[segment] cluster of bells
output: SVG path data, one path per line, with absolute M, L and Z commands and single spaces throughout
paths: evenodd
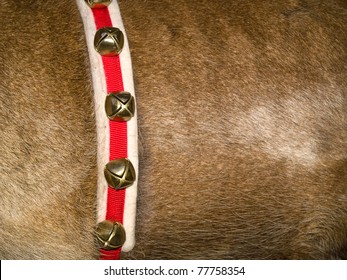
M 128 92 L 121 91 L 123 92 L 112 92 L 108 94 L 105 100 L 105 110 L 108 118 L 112 121 L 128 121 L 134 116 L 135 108 L 135 102 L 133 96 Z M 125 158 L 113 160 L 106 164 L 104 171 L 104 174 L 109 186 L 117 190 L 123 189 L 129 187 L 134 183 L 136 177 L 134 168 L 131 162 Z M 116 56 L 120 54 L 124 45 L 124 35 L 120 29 L 113 27 L 105 27 L 100 29 L 95 33 L 94 44 L 95 49 L 101 56 Z M 126 237 L 125 231 L 122 223 L 106 220 L 97 224 L 96 232 L 96 236 L 99 241 L 102 248 L 108 250 L 116 249 L 120 247 L 124 244 Z M 113 1 L 111 0 L 84 0 L 91 8 L 105 8 Z

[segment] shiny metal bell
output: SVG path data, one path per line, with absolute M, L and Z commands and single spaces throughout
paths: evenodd
M 85 1 L 89 6 L 91 8 L 103 8 L 108 6 L 112 1 L 113 0 L 85 0 Z
M 124 228 L 122 224 L 118 222 L 112 222 L 108 220 L 106 220 L 101 222 L 97 225 L 96 232 L 96 236 L 100 244 L 102 249 L 109 250 L 116 249 L 120 247 L 125 243 L 126 237 L 126 233 Z
M 117 190 L 123 189 L 128 187 L 132 185 L 134 182 L 136 178 L 135 170 L 132 164 L 128 159 L 124 158 L 121 159 L 113 160 L 106 164 L 104 171 L 104 173 L 107 183 L 108 181 L 109 186 Z
M 113 27 L 103 27 L 98 30 L 95 35 L 94 40 L 94 46 L 96 50 L 100 55 L 105 56 L 115 56 L 119 54 L 120 54 L 124 45 L 124 36 L 121 30 L 117 28 Z
M 135 110 L 135 102 L 133 96 L 128 92 L 113 92 L 108 95 L 107 96 L 105 100 L 105 110 L 107 115 L 110 120 L 117 121 L 128 121 L 134 116 Z

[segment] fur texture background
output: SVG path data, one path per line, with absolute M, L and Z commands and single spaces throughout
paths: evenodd
M 316 259 L 347 258 L 347 117 L 346 86 L 347 6 L 345 1 L 180 1 L 145 1 L 123 0 L 119 2 L 132 53 L 136 88 L 141 146 L 137 232 L 137 244 L 132 252 L 123 254 L 123 258 L 169 259 Z M 52 5 L 44 1 L 4 1 L 0 8 L 3 29 L 0 42 L 1 88 L 1 203 L 0 258 L 93 258 L 97 254 L 93 241 L 93 227 L 95 219 L 96 147 L 89 65 L 81 22 L 74 1 L 59 1 Z
M 1 209 L 0 245 L 1 258 L 21 258 L 25 259 L 48 258 L 76 258 L 81 259 L 97 256 L 92 232 L 95 224 L 96 182 L 96 147 L 91 86 L 91 80 L 88 67 L 89 62 L 81 20 L 74 1 L 57 1 L 53 6 L 51 1 L 2 1 L 0 11 L 2 29 L 0 42 L 1 92 Z

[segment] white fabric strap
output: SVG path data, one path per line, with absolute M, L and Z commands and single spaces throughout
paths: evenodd
M 109 121 L 105 112 L 105 98 L 107 94 L 105 75 L 101 56 L 94 50 L 94 36 L 96 32 L 96 28 L 92 11 L 84 0 L 76 0 L 83 22 L 89 54 L 94 92 L 95 112 L 97 136 L 97 163 L 98 167 L 97 194 L 97 223 L 104 221 L 106 216 L 107 194 L 108 185 L 105 179 L 103 171 L 105 166 L 109 161 L 109 145 L 110 141 L 109 126 Z M 126 233 L 126 241 L 122 247 L 122 251 L 127 252 L 131 250 L 135 244 L 136 199 L 137 195 L 138 171 L 138 144 L 137 113 L 135 109 L 135 114 L 133 118 L 127 122 L 128 149 L 128 158 L 132 163 L 135 169 L 136 175 L 136 180 L 133 185 L 126 189 L 123 223 Z M 114 0 L 108 7 L 113 27 L 119 28 L 124 33 L 124 46 L 122 51 L 119 55 L 123 80 L 124 90 L 130 92 L 135 97 L 131 59 L 128 42 L 117 2 Z

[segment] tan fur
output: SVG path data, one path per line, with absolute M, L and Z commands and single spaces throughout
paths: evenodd
M 136 87 L 141 145 L 140 172 L 137 229 L 137 244 L 132 252 L 123 254 L 123 258 L 168 259 L 312 259 L 347 258 L 347 138 L 346 69 L 346 1 L 139 1 L 125 0 L 119 2 L 131 47 Z M 74 1 L 57 1 L 54 6 L 44 1 L 4 1 L 0 8 L 3 29 L 0 43 L 1 87 L 1 213 L 0 258 L 92 258 L 96 256 L 92 228 L 95 220 L 96 148 L 89 66 L 81 22 Z
M 96 148 L 91 86 L 91 80 L 88 67 L 88 57 L 81 19 L 73 1 L 58 1 L 52 5 L 51 1 L 2 1 L 0 10 L 1 24 L 3 28 L 0 41 L 1 89 L 1 215 L 0 244 L 1 258 L 21 258 L 25 259 L 48 258 L 59 259 L 76 258 L 80 259 L 89 258 L 97 254 L 92 233 L 95 224 Z

